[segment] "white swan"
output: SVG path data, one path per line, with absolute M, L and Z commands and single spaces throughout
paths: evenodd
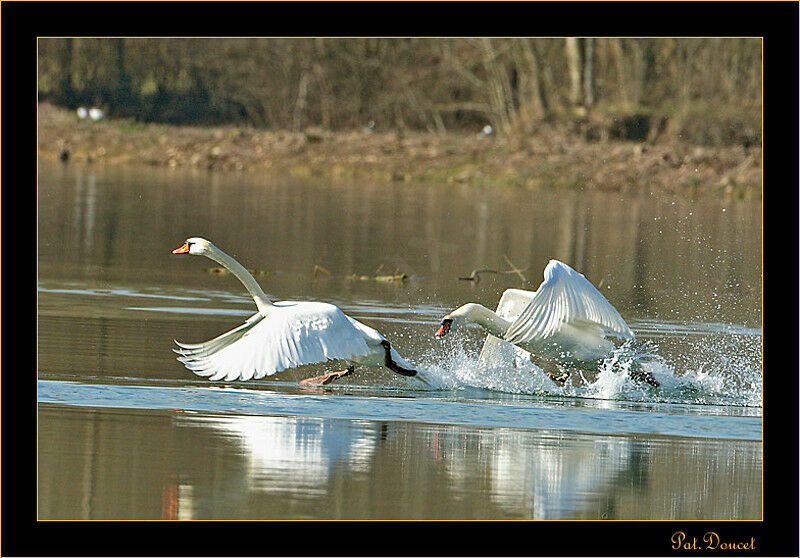
M 607 336 L 633 340 L 634 335 L 619 313 L 597 289 L 581 274 L 559 260 L 550 260 L 544 271 L 544 281 L 536 292 L 510 288 L 504 292 L 495 313 L 480 304 L 468 303 L 445 316 L 435 335 L 439 339 L 458 327 L 471 323 L 479 324 L 490 334 L 482 348 L 481 359 L 514 357 L 513 346 L 518 346 L 538 358 L 547 360 L 562 366 L 596 369 L 601 360 L 611 355 L 616 346 Z M 657 386 L 658 382 L 650 374 L 635 367 L 630 376 Z M 556 380 L 566 379 L 557 375 Z
M 255 301 L 258 311 L 241 325 L 211 340 L 197 344 L 186 344 L 175 341 L 179 348 L 173 350 L 180 355 L 178 359 L 193 373 L 214 380 L 246 380 L 273 375 L 285 369 L 337 359 L 342 359 L 368 366 L 385 367 L 403 376 L 413 377 L 418 374 L 411 364 L 404 360 L 379 332 L 347 316 L 337 306 L 319 302 L 271 302 L 251 274 L 233 258 L 203 238 L 193 237 L 174 250 L 173 254 L 203 255 L 221 264 L 241 281 Z M 308 384 L 325 384 L 353 372 L 353 365 L 346 370 L 338 371 L 301 381 Z

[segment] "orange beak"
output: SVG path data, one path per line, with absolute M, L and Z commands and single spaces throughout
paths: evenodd
M 189 243 L 187 242 L 181 246 L 173 250 L 172 249 L 172 254 L 175 254 L 188 253 L 190 248 L 189 247 Z
M 435 333 L 435 337 L 440 338 L 447 334 L 450 328 L 450 324 L 448 323 L 442 323 L 439 328 Z

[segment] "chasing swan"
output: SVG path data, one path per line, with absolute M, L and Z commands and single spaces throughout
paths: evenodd
M 203 255 L 221 264 L 240 280 L 254 299 L 258 311 L 241 325 L 211 340 L 196 344 L 186 344 L 175 341 L 180 349 L 172 349 L 180 355 L 178 359 L 193 373 L 214 380 L 246 380 L 273 375 L 285 369 L 337 359 L 344 359 L 366 366 L 387 368 L 398 374 L 409 377 L 417 376 L 418 372 L 396 352 L 388 340 L 377 331 L 347 316 L 336 306 L 327 303 L 296 301 L 271 302 L 252 275 L 233 258 L 203 238 L 193 237 L 187 239 L 183 245 L 173 250 L 173 254 Z M 300 381 L 305 384 L 327 384 L 334 380 L 352 373 L 355 368 L 351 365 L 347 369 Z
M 479 304 L 469 302 L 445 316 L 434 336 L 441 338 L 455 329 L 473 322 L 482 327 L 490 334 L 481 352 L 481 361 L 488 356 L 505 358 L 514 356 L 513 345 L 525 350 L 536 358 L 555 363 L 559 369 L 558 374 L 548 370 L 548 375 L 557 381 L 564 381 L 569 373 L 560 367 L 573 367 L 596 370 L 601 361 L 612 354 L 616 345 L 605 337 L 609 336 L 632 340 L 635 336 L 618 312 L 596 288 L 581 274 L 559 260 L 551 260 L 544 271 L 544 281 L 536 292 L 508 288 L 503 294 L 495 313 Z M 658 381 L 634 361 L 631 378 L 658 386 Z

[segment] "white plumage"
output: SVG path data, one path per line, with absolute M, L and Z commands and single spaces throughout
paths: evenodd
M 235 260 L 203 238 L 189 238 L 186 243 L 172 252 L 207 256 L 229 269 L 244 285 L 252 295 L 260 310 L 236 328 L 208 341 L 196 344 L 176 343 L 179 348 L 174 351 L 181 356 L 177 359 L 194 373 L 212 380 L 248 380 L 273 375 L 286 369 L 333 360 L 348 360 L 368 366 L 384 366 L 402 375 L 413 376 L 417 373 L 410 364 L 402 358 L 379 332 L 347 316 L 337 306 L 319 302 L 270 302 L 252 275 Z
M 522 348 L 536 356 L 554 358 L 563 362 L 578 362 L 595 361 L 609 355 L 616 347 L 606 336 L 628 339 L 635 338 L 633 333 L 618 312 L 584 276 L 559 260 L 550 260 L 544 272 L 544 281 L 535 292 L 518 289 L 509 289 L 504 292 L 495 313 L 478 304 L 467 304 L 445 316 L 437 334 L 440 338 L 455 326 L 474 322 L 484 327 L 491 335 L 485 343 L 482 356 L 501 349 L 491 336 Z M 506 348 L 505 354 L 513 354 Z
M 575 345 L 576 335 L 603 339 L 608 335 L 629 339 L 635 336 L 618 312 L 608 301 L 584 276 L 560 261 L 551 259 L 544 272 L 544 280 L 537 291 L 531 296 L 527 305 L 505 333 L 504 338 L 507 342 L 517 345 L 535 343 L 552 342 L 557 345 L 566 344 Z
M 105 119 L 105 113 L 101 109 L 96 107 L 89 108 L 88 114 L 89 118 L 94 121 L 99 121 Z

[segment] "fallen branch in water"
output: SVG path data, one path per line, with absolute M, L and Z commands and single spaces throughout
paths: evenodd
M 383 267 L 383 263 L 376 269 L 374 277 L 363 275 L 352 274 L 349 278 L 353 280 L 367 281 L 372 280 L 379 282 L 405 282 L 412 278 L 404 273 L 400 272 L 399 267 L 395 271 L 393 275 L 376 275 Z
M 393 282 L 391 281 L 403 282 L 407 281 L 410 277 L 404 273 L 396 273 L 392 275 L 376 276 L 374 278 L 375 281 L 384 282 Z
M 377 275 L 385 267 L 381 263 L 372 276 L 366 275 L 361 275 L 354 273 L 348 276 L 348 279 L 356 281 L 374 281 L 388 283 L 394 282 L 397 283 L 404 283 L 410 280 L 422 280 L 423 278 L 419 276 L 411 276 L 402 272 L 398 267 L 392 275 Z M 317 264 L 314 268 L 312 277 L 317 278 L 318 273 L 323 273 L 331 277 L 331 272 L 323 266 Z
M 313 278 L 316 278 L 317 276 L 318 271 L 320 271 L 330 276 L 331 275 L 330 271 L 323 267 L 317 264 L 315 264 L 314 269 L 312 274 Z
M 504 271 L 500 271 L 487 268 L 473 270 L 469 276 L 455 278 L 458 280 L 480 282 L 480 273 L 489 273 L 502 275 L 513 274 L 517 274 L 521 278 L 523 282 L 528 282 L 522 272 L 528 269 L 529 266 L 523 269 L 518 268 L 505 256 L 504 256 L 509 265 L 512 269 Z
M 221 267 L 214 267 L 210 268 L 204 268 L 203 271 L 213 274 L 227 275 L 231 273 L 228 269 Z M 246 269 L 253 275 L 268 275 L 272 273 L 264 270 L 257 269 Z
M 502 272 L 491 269 L 485 268 L 483 269 L 477 269 L 473 270 L 469 276 L 455 278 L 458 280 L 480 282 L 480 273 L 485 273 L 502 274 L 507 272 Z
M 504 253 L 504 258 L 508 264 L 511 268 L 511 272 L 516 273 L 522 279 L 523 283 L 527 283 L 527 278 L 523 275 L 522 271 L 526 270 L 531 266 L 526 266 L 526 268 L 522 269 L 517 268 Z

